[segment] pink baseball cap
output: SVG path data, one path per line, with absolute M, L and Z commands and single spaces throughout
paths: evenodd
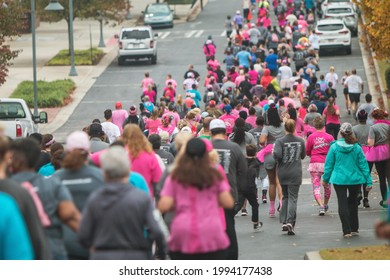
M 65 150 L 68 151 L 72 151 L 77 149 L 84 150 L 88 152 L 90 151 L 90 143 L 88 135 L 85 132 L 81 131 L 74 131 L 67 137 L 66 141 Z

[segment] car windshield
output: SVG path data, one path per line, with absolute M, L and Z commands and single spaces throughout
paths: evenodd
M 17 118 L 25 118 L 26 116 L 25 112 L 21 104 L 19 103 L 12 102 L 9 102 L 5 103 L 0 103 L 0 119 Z
M 334 8 L 328 9 L 327 13 L 330 14 L 345 14 L 352 13 L 352 9 L 347 7 L 345 8 Z
M 148 30 L 140 30 L 136 29 L 136 30 L 123 31 L 122 35 L 122 39 L 137 39 L 139 40 L 146 39 L 150 38 L 150 35 Z
M 169 15 L 170 13 L 170 9 L 165 5 L 152 5 L 148 7 L 146 12 L 147 14 L 160 15 Z
M 337 31 L 343 29 L 343 24 L 321 24 L 323 25 L 318 25 L 317 28 L 319 31 Z

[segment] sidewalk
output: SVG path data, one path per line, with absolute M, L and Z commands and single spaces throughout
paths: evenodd
M 40 129 L 42 133 L 51 133 L 63 125 L 98 77 L 115 58 L 117 47 L 117 41 L 114 37 L 119 31 L 122 26 L 133 26 L 139 24 L 139 20 L 141 13 L 145 8 L 148 3 L 156 3 L 152 0 L 131 0 L 130 19 L 125 21 L 118 25 L 113 22 L 103 26 L 103 35 L 106 47 L 102 49 L 106 54 L 99 64 L 94 66 L 76 66 L 78 76 L 74 77 L 69 77 L 70 66 L 46 66 L 47 62 L 61 50 L 67 48 L 68 44 L 68 38 L 67 25 L 65 20 L 55 23 L 41 22 L 36 31 L 37 80 L 51 81 L 61 79 L 71 79 L 76 83 L 76 87 L 71 104 L 61 108 L 38 109 L 47 111 L 49 116 L 49 124 L 40 124 Z M 10 43 L 12 49 L 18 49 L 22 51 L 17 58 L 13 61 L 13 65 L 9 69 L 9 73 L 6 83 L 0 87 L 0 98 L 4 98 L 9 97 L 21 81 L 33 79 L 32 58 L 32 38 L 31 34 L 25 34 Z M 100 35 L 100 29 L 99 22 L 93 19 L 83 20 L 76 18 L 74 22 L 74 49 L 90 49 L 92 40 L 92 47 L 98 46 Z M 190 5 L 172 5 L 171 8 L 175 11 L 176 17 L 175 23 L 185 22 L 192 19 L 199 11 L 195 6 L 192 10 Z

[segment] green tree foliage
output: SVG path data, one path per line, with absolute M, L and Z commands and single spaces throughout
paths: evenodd
M 378 60 L 385 60 L 390 59 L 390 38 L 389 34 L 390 26 L 390 4 L 389 0 L 354 0 L 360 9 L 365 20 L 366 24 L 365 26 L 367 34 L 370 40 L 370 45 L 374 52 Z
M 17 1 L 10 1 L 0 0 L 0 86 L 5 83 L 8 73 L 8 69 L 11 64 L 12 60 L 18 56 L 19 50 L 12 50 L 9 44 L 9 40 L 19 36 L 19 31 L 21 28 L 23 23 L 22 19 L 23 13 L 23 9 Z

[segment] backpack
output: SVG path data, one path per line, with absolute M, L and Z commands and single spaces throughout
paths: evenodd
M 278 43 L 279 42 L 279 38 L 277 34 L 276 33 L 272 33 L 271 37 L 271 41 L 275 43 Z
M 130 116 L 126 118 L 123 124 L 123 127 L 125 127 L 125 125 L 133 123 L 138 125 L 143 132 L 144 130 L 144 125 L 145 127 L 144 123 L 143 118 L 138 115 L 137 116 L 137 121 L 138 119 L 137 123 L 135 123 L 130 120 Z

